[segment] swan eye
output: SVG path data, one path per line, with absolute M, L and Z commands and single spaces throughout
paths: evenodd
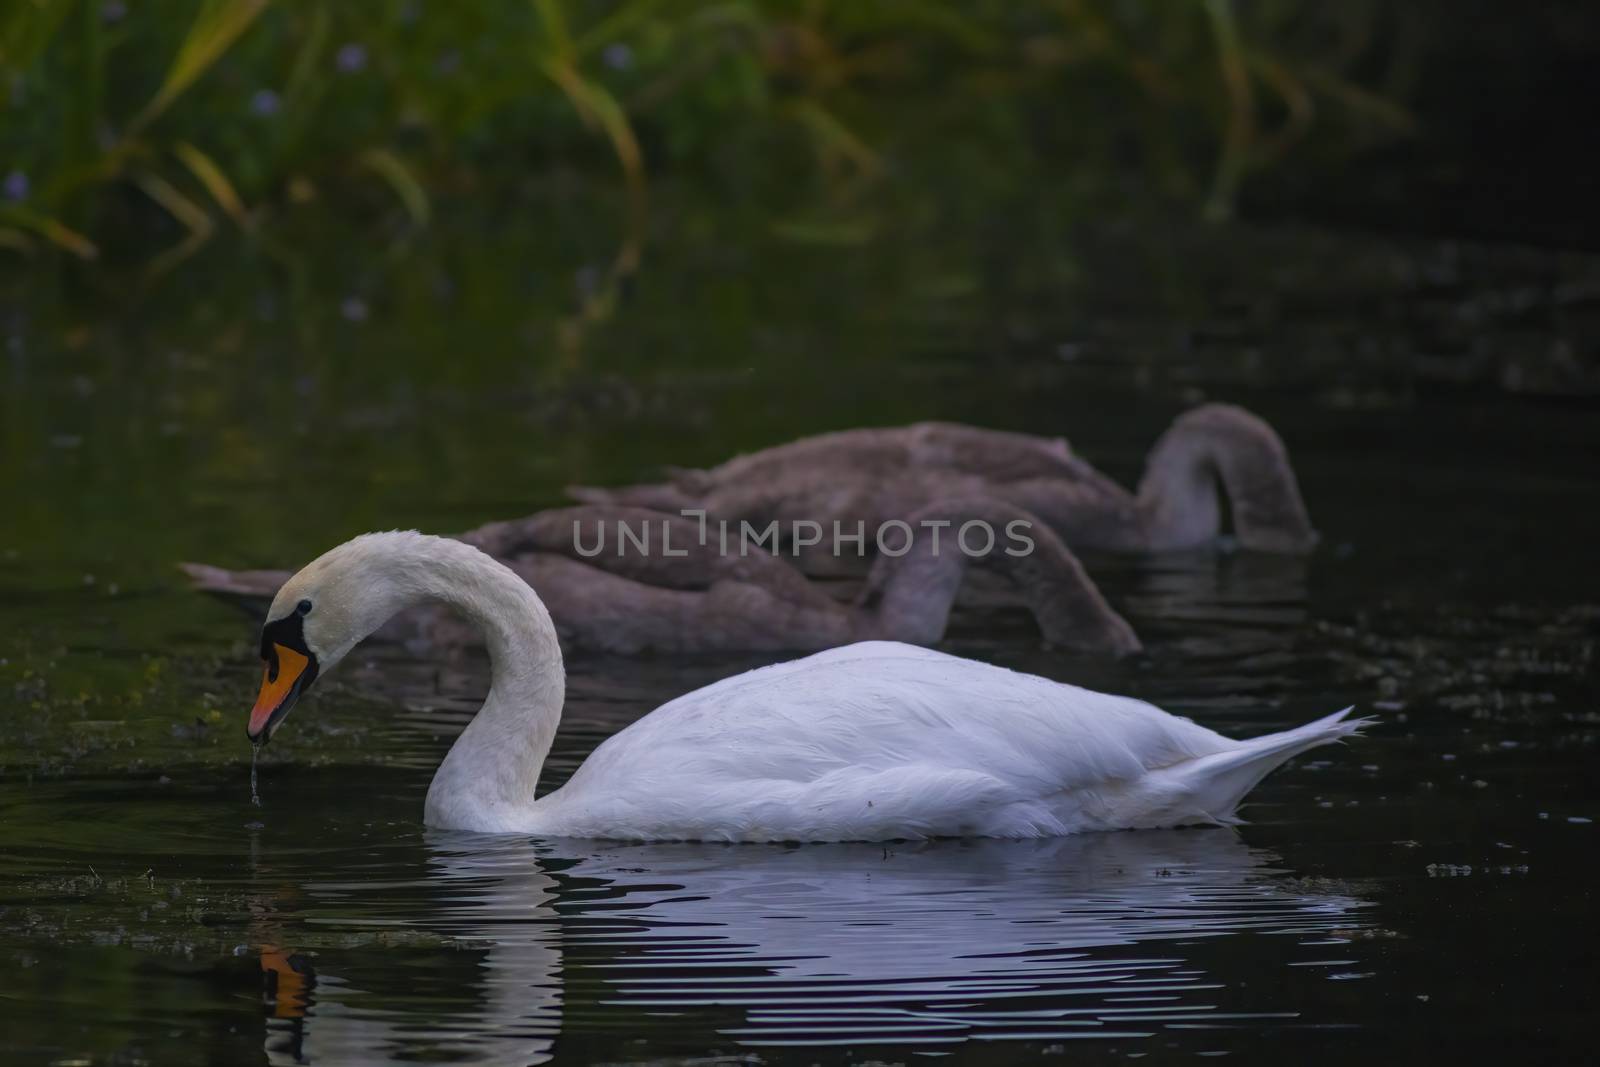
M 307 615 L 311 612 L 313 605 L 309 599 L 303 599 L 296 605 L 296 612 L 302 617 Z

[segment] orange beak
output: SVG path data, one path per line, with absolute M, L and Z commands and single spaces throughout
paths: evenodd
M 304 688 L 315 678 L 316 672 L 313 660 L 308 656 L 282 644 L 273 643 L 272 648 L 275 658 L 266 663 L 259 693 L 248 722 L 247 733 L 250 739 L 258 745 L 264 743 L 277 723 L 285 716 Z

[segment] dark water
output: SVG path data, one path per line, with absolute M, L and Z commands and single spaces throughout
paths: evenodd
M 1074 308 L 1011 303 L 1004 344 L 973 340 L 989 313 L 958 302 L 945 318 L 924 304 L 911 327 L 864 312 L 862 301 L 726 288 L 720 318 L 655 297 L 572 365 L 545 357 L 504 307 L 336 312 L 313 328 L 272 310 L 275 293 L 220 293 L 130 323 L 20 305 L 9 311 L 0 461 L 0 1050 L 5 1063 L 819 1062 L 1236 1056 L 1283 1062 L 1415 1057 L 1575 1058 L 1592 1040 L 1596 780 L 1600 418 L 1593 404 L 1444 386 L 1439 361 L 1505 368 L 1559 340 L 1559 286 L 1543 273 L 1514 322 L 1488 317 L 1487 353 L 1449 343 L 1468 329 L 1437 306 L 1473 307 L 1507 288 L 1438 281 L 1434 313 L 1348 298 L 1198 319 L 1185 302 L 1105 311 L 1086 328 Z M 1127 664 L 1075 660 L 1039 651 L 1025 616 L 979 606 L 959 617 L 950 650 L 1153 701 L 1236 736 L 1273 730 L 1352 704 L 1382 720 L 1367 738 L 1305 757 L 1258 789 L 1243 829 L 881 846 L 638 846 L 476 838 L 423 831 L 420 806 L 432 770 L 487 686 L 481 662 L 417 663 L 389 650 L 355 655 L 289 721 L 260 768 L 264 808 L 252 808 L 243 718 L 256 680 L 249 623 L 180 587 L 173 563 L 294 564 L 362 529 L 413 525 L 446 532 L 554 502 L 566 482 L 616 481 L 821 429 L 934 416 L 1058 433 L 1124 480 L 1167 419 L 1205 396 L 1247 403 L 1277 422 L 1290 444 L 1324 546 L 1307 561 L 1219 551 L 1087 562 L 1149 646 Z M 665 699 L 756 661 L 574 660 L 568 708 L 545 787 L 560 783 L 597 742 Z M 1287 338 L 1307 346 L 1305 361 L 1275 361 Z

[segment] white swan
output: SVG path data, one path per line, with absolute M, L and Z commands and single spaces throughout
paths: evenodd
M 291 578 L 275 596 L 262 636 L 263 683 L 247 727 L 251 740 L 263 744 L 307 686 L 396 613 L 419 602 L 443 601 L 483 628 L 493 667 L 490 695 L 440 765 L 426 798 L 425 820 L 431 826 L 476 831 L 642 840 L 793 841 L 881 840 L 946 836 L 1041 837 L 1077 832 L 1233 821 L 1237 803 L 1265 774 L 1298 752 L 1349 735 L 1364 723 L 1334 715 L 1286 732 L 1238 742 L 1134 699 L 1105 695 L 908 645 L 868 641 L 741 674 L 675 699 L 603 742 L 563 787 L 537 800 L 534 792 L 564 705 L 564 671 L 555 628 L 534 590 L 501 563 L 461 542 L 409 532 L 366 534 L 329 551 Z

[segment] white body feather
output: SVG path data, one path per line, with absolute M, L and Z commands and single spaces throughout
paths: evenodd
M 564 787 L 536 803 L 519 829 L 550 835 L 658 840 L 827 841 L 966 836 L 1018 838 L 1233 821 L 1236 804 L 1257 780 L 1295 752 L 1344 736 L 1357 727 L 1336 717 L 1289 734 L 1238 742 L 1140 701 L 1103 694 L 917 647 L 870 641 L 734 676 L 670 702 L 601 744 Z

